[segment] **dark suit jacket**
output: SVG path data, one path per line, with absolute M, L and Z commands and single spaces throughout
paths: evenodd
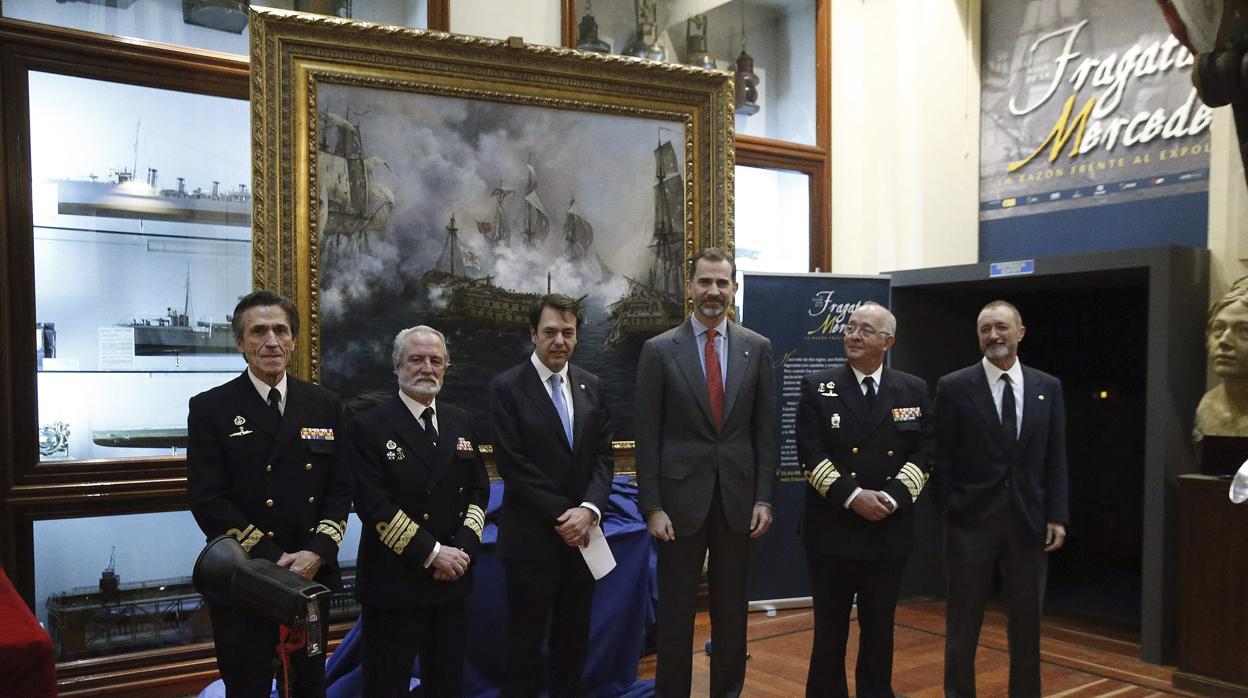
M 498 554 L 504 558 L 537 560 L 554 559 L 571 551 L 555 530 L 556 519 L 568 509 L 590 501 L 605 517 L 614 469 L 610 418 L 600 378 L 571 364 L 567 380 L 573 396 L 573 447 L 568 446 L 559 416 L 530 358 L 526 358 L 522 363 L 494 377 L 490 385 L 491 409 L 494 431 L 494 453 L 499 473 L 505 484 L 498 537 Z
M 316 580 L 335 588 L 340 582 L 336 556 L 345 530 L 351 499 L 350 480 L 337 461 L 335 448 L 340 407 L 337 395 L 317 385 L 288 376 L 287 408 L 280 424 L 245 372 L 241 376 L 192 398 L 189 404 L 187 466 L 188 490 L 192 514 L 208 539 L 225 533 L 238 539 L 253 558 L 263 558 L 276 562 L 282 553 L 309 550 L 319 555 L 323 562 Z
M 475 560 L 479 549 L 489 495 L 488 475 L 477 447 L 473 420 L 468 412 L 443 401 L 436 402 L 439 439 L 435 448 L 401 398 L 397 394 L 353 418 L 348 424 L 342 447 L 344 462 L 354 478 L 356 511 L 365 527 L 359 543 L 356 593 L 363 604 L 400 608 L 437 604 L 464 598 L 471 589 L 472 565 L 464 576 L 453 582 L 434 580 L 433 569 L 422 565 L 437 543 L 460 548 Z
M 778 457 L 771 345 L 768 339 L 730 320 L 727 332 L 728 352 L 724 391 L 723 422 L 718 430 L 714 426 L 706 384 L 690 319 L 684 323 L 646 342 L 640 356 L 636 384 L 636 455 L 640 508 L 644 514 L 661 508 L 671 518 L 677 538 L 692 534 L 702 526 L 709 510 L 718 473 L 722 505 L 732 531 L 748 533 L 754 502 L 770 502 Z
M 809 374 L 802 381 L 796 424 L 797 449 L 808 483 L 803 524 L 804 539 L 810 552 L 854 559 L 903 558 L 911 551 L 914 504 L 927 482 L 935 440 L 926 383 L 915 376 L 883 367 L 876 398 L 870 410 L 848 362 L 843 366 Z M 880 521 L 871 522 L 843 506 L 846 499 L 857 488 L 884 491 L 896 501 L 899 510 Z
M 942 377 L 938 382 L 935 405 L 938 444 L 934 462 L 933 481 L 937 504 L 952 522 L 971 525 L 977 522 L 990 495 L 1003 481 L 1008 483 L 1014 513 L 1023 529 L 1038 544 L 1044 541 L 1047 522 L 1068 524 L 1068 486 L 1065 440 L 1065 413 L 1061 381 L 1046 373 L 1023 365 L 1023 413 L 1020 437 L 1011 443 L 1003 432 L 981 362 Z

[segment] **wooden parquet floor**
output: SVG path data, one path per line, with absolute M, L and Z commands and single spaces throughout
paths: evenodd
M 1089 698 L 1093 696 L 1117 696 L 1125 698 L 1165 695 L 1193 695 L 1172 687 L 1173 667 L 1148 664 L 1139 659 L 1139 645 L 1127 638 L 1090 630 L 1064 621 L 1045 619 L 1042 632 L 1042 687 L 1047 698 Z M 761 613 L 750 613 L 748 649 L 751 655 L 744 692 L 746 696 L 803 696 L 813 634 L 813 617 L 810 609 L 779 611 L 773 618 Z M 908 698 L 937 698 L 943 695 L 944 602 L 915 600 L 902 603 L 897 609 L 895 639 L 894 690 Z M 986 615 L 977 656 L 977 686 L 980 697 L 1005 696 L 1008 683 L 1008 663 L 1005 615 L 991 609 Z M 709 614 L 699 612 L 695 624 L 695 651 L 693 667 L 693 695 L 707 695 L 709 680 L 709 657 L 700 651 L 710 634 Z M 848 653 L 850 692 L 854 691 L 853 666 L 857 651 L 857 625 L 851 629 Z M 644 657 L 638 672 L 641 678 L 654 678 L 655 656 Z

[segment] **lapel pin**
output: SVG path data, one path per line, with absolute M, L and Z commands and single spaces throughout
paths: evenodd
M 837 413 L 832 413 L 830 420 L 830 429 L 839 429 L 841 425 L 841 416 Z
M 386 449 L 392 450 L 396 448 L 397 446 L 396 442 L 392 440 L 388 440 L 385 445 Z
M 234 418 L 233 422 L 235 426 L 242 426 L 246 421 L 244 417 L 239 415 Z
M 585 390 L 586 388 L 585 384 L 581 383 L 583 384 L 579 384 L 579 388 L 582 390 Z

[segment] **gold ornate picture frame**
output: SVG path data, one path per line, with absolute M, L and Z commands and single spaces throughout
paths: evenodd
M 732 245 L 734 153 L 732 75 L 674 64 L 403 28 L 269 9 L 251 10 L 254 284 L 295 298 L 302 317 L 293 371 L 341 392 L 350 409 L 395 392 L 389 342 L 400 328 L 425 323 L 446 333 L 452 358 L 443 395 L 481 415 L 488 379 L 531 352 L 526 307 L 547 289 L 585 299 L 587 317 L 573 360 L 606 380 L 617 438 L 631 439 L 632 370 L 641 341 L 682 321 L 686 312 L 683 285 L 684 262 L 700 247 Z

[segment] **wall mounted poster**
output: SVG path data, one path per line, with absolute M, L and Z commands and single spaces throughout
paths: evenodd
M 1204 192 L 1208 189 L 1210 109 L 1201 103 L 1191 82 L 1193 56 L 1170 33 L 1154 0 L 1029 0 L 1025 2 L 988 2 L 983 8 L 980 218 L 984 221 Z M 1193 244 L 1185 231 L 1174 231 L 1178 238 L 1150 241 Z
M 749 596 L 752 601 L 788 599 L 810 596 L 806 559 L 800 536 L 800 524 L 807 485 L 796 448 L 795 435 L 796 412 L 800 398 L 800 381 L 809 373 L 845 364 L 844 328 L 853 312 L 868 300 L 888 307 L 889 282 L 887 277 L 851 277 L 822 274 L 787 275 L 746 272 L 743 287 L 743 324 L 771 339 L 774 359 L 773 374 L 777 396 L 780 461 L 773 496 L 775 520 L 769 532 L 753 544 Z

